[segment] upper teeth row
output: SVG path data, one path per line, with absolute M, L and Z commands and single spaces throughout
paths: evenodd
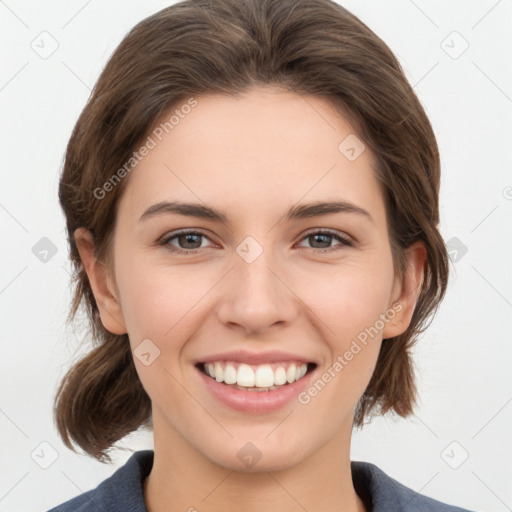
M 288 366 L 287 370 L 282 366 L 278 366 L 274 371 L 270 365 L 260 365 L 255 370 L 250 366 L 246 364 L 240 364 L 237 369 L 229 363 L 224 365 L 218 362 L 205 364 L 205 368 L 208 374 L 218 382 L 223 382 L 227 384 L 235 384 L 246 387 L 271 387 L 275 385 L 283 385 L 287 383 L 292 383 L 301 378 L 307 373 L 307 364 L 303 364 L 297 365 L 293 363 Z

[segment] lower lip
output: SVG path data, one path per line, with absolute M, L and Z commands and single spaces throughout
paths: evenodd
M 246 391 L 237 389 L 219 382 L 204 373 L 201 369 L 196 368 L 209 391 L 220 401 L 234 409 L 249 413 L 258 414 L 275 411 L 283 407 L 295 399 L 307 386 L 312 376 L 315 372 L 316 368 L 306 373 L 304 377 L 293 383 L 274 390 L 266 391 Z

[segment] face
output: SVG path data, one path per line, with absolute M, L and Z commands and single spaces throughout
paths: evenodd
M 100 308 L 102 322 L 111 332 L 128 333 L 139 378 L 152 401 L 155 438 L 183 444 L 197 456 L 229 469 L 252 471 L 248 456 L 258 457 L 257 470 L 284 468 L 297 464 L 338 441 L 349 443 L 355 406 L 372 376 L 382 339 L 402 333 L 412 314 L 409 285 L 394 274 L 383 199 L 373 168 L 376 162 L 368 147 L 364 151 L 348 122 L 325 99 L 266 88 L 255 88 L 238 97 L 198 96 L 196 106 L 161 140 L 134 169 L 119 204 L 113 249 L 115 271 L 103 288 L 89 261 L 86 265 Z M 338 207 L 310 208 L 317 203 L 338 203 Z M 210 208 L 220 215 L 200 215 Z M 162 202 L 175 203 L 151 209 Z

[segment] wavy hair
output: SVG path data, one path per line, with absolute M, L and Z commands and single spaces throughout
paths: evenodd
M 343 7 L 331 0 L 186 0 L 174 4 L 139 22 L 124 38 L 107 62 L 78 120 L 67 145 L 59 187 L 59 200 L 65 215 L 70 256 L 74 271 L 72 278 L 74 293 L 68 320 L 73 320 L 82 303 L 86 310 L 92 349 L 69 369 L 61 381 L 55 397 L 54 417 L 60 436 L 71 450 L 73 441 L 88 454 L 103 462 L 110 461 L 107 451 L 120 439 L 142 426 L 152 427 L 151 402 L 137 375 L 127 334 L 115 335 L 103 327 L 88 278 L 81 262 L 73 234 L 79 226 L 90 230 L 94 238 L 97 258 L 112 266 L 111 249 L 116 220 L 116 207 L 130 177 L 123 179 L 99 201 L 96 193 L 132 155 L 161 116 L 193 95 L 216 93 L 236 95 L 255 85 L 275 85 L 294 92 L 326 98 L 348 119 L 377 159 L 376 177 L 381 183 L 395 270 L 403 276 L 405 269 L 405 249 L 420 239 L 426 246 L 427 256 L 422 283 L 409 328 L 401 335 L 383 341 L 373 376 L 357 406 L 353 424 L 361 427 L 372 411 L 383 414 L 391 410 L 404 417 L 412 413 L 417 393 L 410 350 L 434 314 L 446 290 L 449 265 L 446 247 L 438 229 L 438 200 L 440 180 L 440 164 L 437 144 L 429 119 L 391 50 L 373 31 Z

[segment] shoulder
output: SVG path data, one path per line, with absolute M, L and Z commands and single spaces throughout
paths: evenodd
M 444 503 L 419 493 L 407 487 L 391 477 L 375 465 L 367 462 L 351 461 L 352 474 L 355 490 L 364 502 L 368 510 L 375 512 L 386 512 L 390 510 L 399 510 L 403 512 L 472 512 L 466 509 Z
M 153 450 L 142 450 L 134 453 L 123 466 L 117 469 L 114 474 L 102 482 L 95 488 L 71 499 L 53 508 L 47 512 L 112 512 L 122 510 L 126 512 L 147 512 L 144 501 L 143 490 L 143 481 L 150 472 L 153 462 Z
M 99 501 L 101 501 L 101 497 L 98 501 L 98 487 L 73 498 L 53 508 L 49 512 L 85 512 L 91 510 L 95 507 L 100 510 L 104 510 L 100 506 L 94 505 Z

